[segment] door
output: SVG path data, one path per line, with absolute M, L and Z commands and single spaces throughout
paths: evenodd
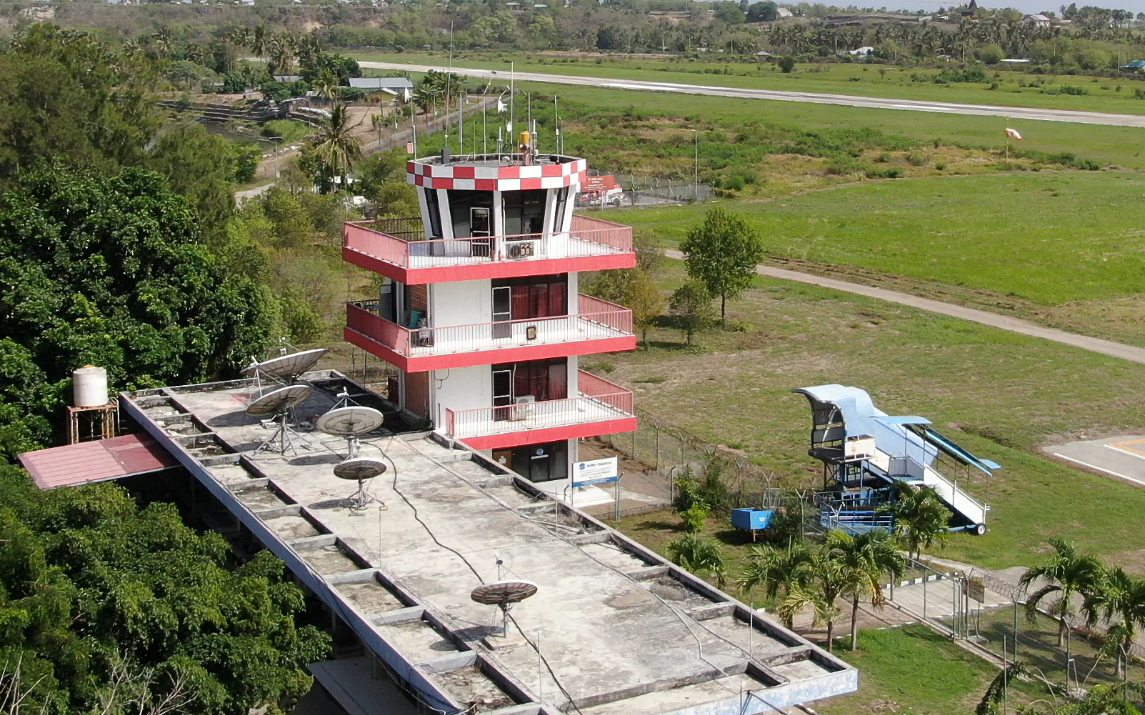
M 492 375 L 492 383 L 494 414 L 494 421 L 506 421 L 512 418 L 513 406 L 513 370 L 493 370 Z
M 513 459 L 512 461 L 513 450 L 509 449 L 503 450 L 492 450 L 492 456 L 493 460 L 507 469 L 513 470 Z
M 503 287 L 493 287 L 492 292 L 492 311 L 493 317 L 492 336 L 494 340 L 510 338 L 512 334 L 512 302 L 511 287 L 505 286 Z
M 492 233 L 490 208 L 484 207 L 471 207 L 470 212 L 470 235 L 478 240 L 472 241 L 471 255 L 477 257 L 490 257 L 490 242 L 489 237 Z

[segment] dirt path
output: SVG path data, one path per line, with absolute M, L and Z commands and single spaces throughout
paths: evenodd
M 1025 320 L 921 297 L 910 294 L 784 269 L 776 268 L 761 264 L 755 269 L 758 274 L 768 277 L 799 282 L 879 299 L 1022 334 L 1058 342 L 1094 352 L 1135 362 L 1145 364 L 1145 349 L 1047 327 Z M 669 249 L 664 252 L 669 258 L 682 259 L 684 254 L 677 250 Z

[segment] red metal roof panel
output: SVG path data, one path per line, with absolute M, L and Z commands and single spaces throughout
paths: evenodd
M 175 458 L 148 435 L 133 434 L 104 440 L 93 441 L 23 453 L 18 458 L 31 475 L 35 484 L 42 489 L 84 484 L 96 481 L 110 480 L 172 467 L 178 464 Z

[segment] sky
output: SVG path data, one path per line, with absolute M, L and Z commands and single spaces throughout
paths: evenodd
M 947 1 L 937 0 L 854 0 L 847 2 L 840 0 L 819 0 L 827 4 L 842 6 L 853 4 L 860 7 L 885 7 L 890 10 L 904 9 L 914 11 L 920 10 L 935 11 L 940 7 L 947 8 L 964 3 L 963 0 Z M 1013 7 L 1027 13 L 1035 13 L 1044 10 L 1051 10 L 1060 13 L 1061 0 L 978 0 L 979 7 L 996 8 Z M 1145 0 L 1083 0 L 1077 2 L 1077 6 L 1089 5 L 1128 10 L 1134 13 L 1145 12 Z

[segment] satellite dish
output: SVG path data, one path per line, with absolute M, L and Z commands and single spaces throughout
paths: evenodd
M 372 408 L 357 406 L 347 406 L 330 410 L 316 420 L 316 428 L 323 433 L 345 437 L 348 445 L 348 452 L 347 457 L 351 459 L 358 457 L 359 453 L 359 436 L 375 430 L 383 424 L 384 418 L 381 412 Z
M 501 609 L 503 617 L 502 637 L 506 637 L 510 609 L 512 605 L 523 601 L 537 593 L 538 589 L 536 584 L 528 581 L 520 580 L 500 581 L 480 586 L 471 591 L 471 599 L 475 602 L 487 605 L 495 605 Z
M 383 460 L 361 457 L 345 460 L 334 467 L 334 475 L 341 479 L 362 481 L 379 476 L 387 471 L 387 466 Z
M 498 605 L 518 603 L 536 594 L 538 590 L 537 584 L 528 581 L 518 580 L 501 581 L 483 585 L 476 588 L 471 592 L 471 599 L 476 602 L 487 605 Z
M 253 363 L 240 372 L 245 377 L 265 376 L 273 379 L 290 381 L 309 370 L 329 351 L 323 348 L 303 351 L 274 358 L 258 363 Z
M 359 436 L 375 430 L 383 424 L 384 418 L 381 412 L 373 408 L 357 406 L 349 406 L 331 410 L 317 419 L 316 428 L 323 433 L 339 436 Z
M 263 395 L 247 404 L 246 413 L 253 416 L 262 417 L 272 415 L 277 427 L 272 436 L 257 447 L 255 453 L 270 448 L 277 443 L 279 453 L 285 455 L 288 450 L 295 451 L 291 441 L 292 431 L 288 425 L 289 411 L 310 396 L 312 389 L 309 385 L 299 384 L 281 388 Z
M 372 458 L 351 458 L 340 463 L 334 467 L 334 475 L 341 479 L 358 481 L 358 491 L 346 500 L 347 505 L 351 511 L 359 511 L 365 508 L 374 498 L 366 494 L 364 488 L 365 481 L 385 473 L 387 467 L 384 461 Z
M 259 397 L 249 403 L 246 409 L 246 413 L 253 416 L 277 415 L 285 412 L 305 400 L 312 393 L 312 388 L 307 385 L 292 385 L 275 390 Z

